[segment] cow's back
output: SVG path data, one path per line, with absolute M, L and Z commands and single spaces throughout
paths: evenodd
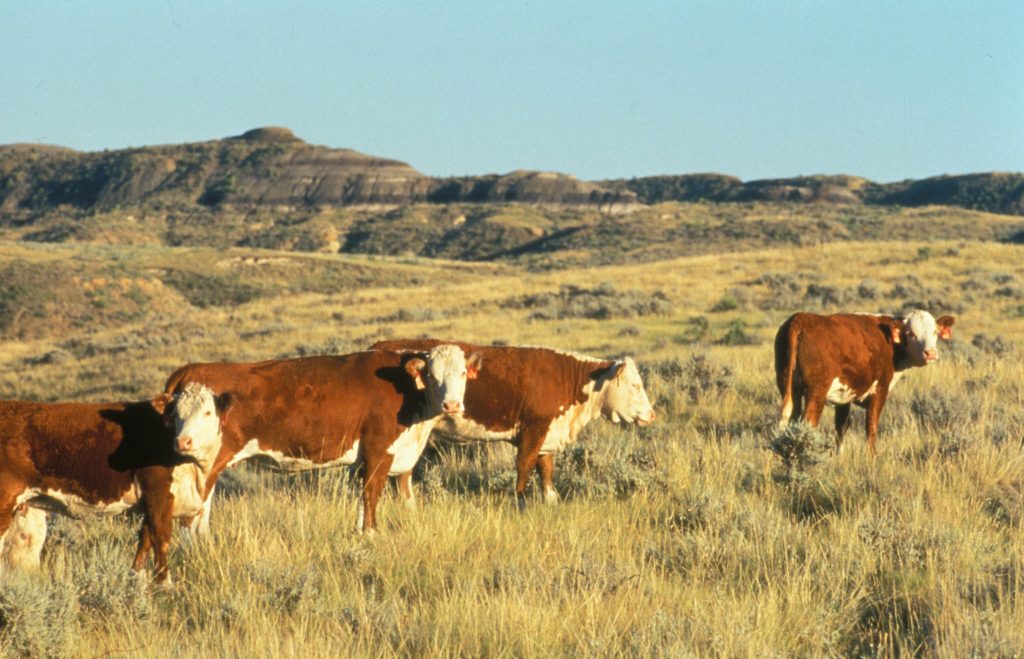
M 794 356 L 788 352 L 795 348 L 796 374 L 810 386 L 820 380 L 828 384 L 835 378 L 841 378 L 845 384 L 860 389 L 869 389 L 873 382 L 883 381 L 888 384 L 894 372 L 890 326 L 888 318 L 869 314 L 838 314 L 826 316 L 799 312 L 785 322 L 776 337 L 776 361 L 777 373 L 780 362 L 780 343 L 786 343 L 786 358 L 792 361 Z
M 136 470 L 153 467 L 169 469 L 184 460 L 174 453 L 168 432 L 163 426 L 161 418 L 148 402 L 99 404 L 83 403 L 39 403 L 19 401 L 1 401 L 0 406 L 0 436 L 2 440 L 4 469 L 17 474 L 28 486 L 43 490 L 54 490 L 75 495 L 90 503 L 119 500 L 134 484 Z
M 583 402 L 585 398 L 584 387 L 602 369 L 608 368 L 612 362 L 604 360 L 592 360 L 550 348 L 521 346 L 479 346 L 465 343 L 432 339 L 407 339 L 374 343 L 373 349 L 400 350 L 426 350 L 442 343 L 453 343 L 468 353 L 477 351 L 482 357 L 482 367 L 476 379 L 468 382 L 465 397 L 465 416 L 493 432 L 507 431 L 520 424 L 554 419 L 574 404 Z
M 391 433 L 420 420 L 415 402 L 423 398 L 404 371 L 401 355 L 382 351 L 369 351 L 338 356 L 321 356 L 250 363 L 201 363 L 185 366 L 170 377 L 165 390 L 170 393 L 190 382 L 199 382 L 217 393 L 230 392 L 235 403 L 226 417 L 224 442 L 232 451 L 239 451 L 250 439 L 257 439 L 264 450 L 279 450 L 287 455 L 307 456 L 318 462 L 336 459 L 348 450 L 368 423 Z

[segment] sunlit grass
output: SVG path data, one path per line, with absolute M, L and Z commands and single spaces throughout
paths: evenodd
M 1024 646 L 1024 455 L 1024 370 L 1019 361 L 1024 325 L 1004 310 L 1020 302 L 995 291 L 1024 282 L 1019 246 L 931 242 L 932 256 L 921 262 L 914 242 L 815 246 L 546 273 L 484 271 L 447 280 L 446 267 L 415 259 L 395 266 L 423 269 L 421 283 L 275 296 L 232 307 L 192 308 L 141 322 L 0 344 L 0 392 L 5 397 L 94 400 L 148 397 L 160 389 L 167 374 L 186 360 L 249 359 L 361 349 L 379 338 L 430 335 L 486 343 L 547 344 L 605 356 L 637 357 L 660 418 L 650 429 L 619 428 L 597 420 L 579 443 L 555 458 L 560 505 L 544 507 L 532 483 L 528 510 L 520 515 L 513 504 L 513 451 L 507 447 L 438 447 L 415 471 L 420 508 L 409 512 L 393 494 L 381 502 L 381 533 L 368 537 L 355 534 L 356 496 L 343 469 L 291 477 L 245 467 L 228 474 L 215 499 L 211 538 L 189 544 L 177 533 L 170 557 L 174 588 L 163 591 L 125 579 L 139 519 L 58 520 L 45 550 L 43 574 L 0 587 L 0 611 L 23 607 L 46 625 L 5 617 L 0 641 L 9 652 L 196 656 L 591 655 L 691 656 L 1012 655 Z M 910 373 L 892 393 L 883 414 L 877 457 L 867 456 L 861 411 L 855 410 L 844 448 L 789 478 L 768 446 L 778 413 L 770 344 L 777 325 L 797 307 L 778 308 L 757 279 L 766 273 L 803 274 L 794 304 L 806 304 L 806 283 L 835 287 L 851 310 L 895 310 L 917 294 L 956 307 L 955 341 L 938 364 Z M 539 320 L 504 301 L 570 284 L 590 289 L 608 282 L 617 289 L 665 293 L 670 307 L 663 315 Z M 749 294 L 735 310 L 711 311 L 732 288 Z M 438 310 L 424 320 L 380 321 L 410 308 Z M 751 342 L 737 346 L 720 342 L 737 319 Z M 706 334 L 692 342 L 688 322 L 699 315 L 707 319 Z M 876 298 L 855 293 L 865 278 L 877 283 Z M 911 274 L 919 281 L 906 296 L 892 293 Z M 971 341 L 976 335 L 1004 338 L 1003 346 Z M 831 411 L 821 426 L 830 434 Z

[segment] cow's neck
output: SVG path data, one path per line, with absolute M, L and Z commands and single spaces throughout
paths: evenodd
M 893 362 L 895 373 L 901 373 L 915 366 L 910 361 L 907 354 L 906 346 L 906 339 L 902 343 L 893 346 Z

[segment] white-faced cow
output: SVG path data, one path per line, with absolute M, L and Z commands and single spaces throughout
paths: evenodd
M 521 510 L 525 505 L 525 491 L 531 472 L 535 467 L 541 480 L 545 501 L 552 502 L 558 499 L 553 483 L 554 454 L 574 442 L 588 422 L 603 416 L 611 421 L 646 425 L 654 421 L 655 415 L 635 363 L 630 357 L 620 361 L 600 360 L 542 347 L 485 347 L 456 342 L 463 350 L 480 353 L 488 368 L 467 386 L 464 415 L 443 420 L 436 430 L 455 440 L 504 440 L 517 446 L 517 502 Z M 434 339 L 411 339 L 378 342 L 373 348 L 396 350 L 424 350 L 441 342 Z M 400 491 L 408 498 L 413 497 L 408 475 L 399 480 Z
M 212 494 L 215 479 L 223 469 L 256 455 L 270 458 L 286 471 L 359 463 L 364 482 L 357 528 L 375 529 L 375 508 L 388 476 L 409 473 L 421 455 L 431 431 L 440 416 L 461 414 L 467 378 L 474 377 L 481 364 L 479 354 L 466 357 L 461 347 L 439 345 L 422 354 L 369 351 L 340 356 L 320 356 L 255 363 L 201 363 L 184 366 L 169 377 L 164 391 L 172 393 L 193 382 L 203 384 L 219 394 L 231 393 L 233 405 L 226 415 L 194 415 L 176 431 L 178 446 L 187 446 L 210 433 L 222 432 L 223 447 L 208 481 L 207 494 Z M 193 521 L 193 529 L 203 534 L 207 530 L 210 501 L 207 497 L 205 512 Z
M 21 571 L 38 569 L 41 561 L 41 552 L 46 536 L 46 512 L 42 509 L 30 507 L 27 503 L 22 503 L 15 511 L 10 525 L 3 539 L 0 554 L 0 572 L 10 569 Z
M 866 408 L 866 433 L 869 450 L 874 453 L 880 414 L 889 393 L 897 381 L 908 368 L 924 366 L 938 359 L 937 339 L 950 339 L 955 318 L 945 315 L 936 320 L 930 313 L 916 309 L 903 318 L 870 314 L 819 315 L 808 313 L 795 313 L 780 326 L 775 339 L 775 368 L 778 388 L 782 397 L 780 426 L 786 425 L 792 417 L 803 418 L 812 426 L 817 426 L 826 403 L 834 405 L 837 445 L 841 442 L 848 423 L 851 403 Z
M 15 552 L 34 552 L 35 558 L 22 555 L 11 561 L 25 566 L 38 561 L 38 551 L 45 536 L 45 523 L 40 529 L 41 512 L 31 512 L 35 507 L 76 517 L 91 513 L 115 513 L 138 507 L 145 514 L 133 568 L 139 572 L 145 568 L 151 548 L 154 555 L 154 572 L 157 582 L 167 579 L 167 558 L 174 516 L 192 517 L 201 510 L 208 469 L 220 448 L 214 436 L 182 453 L 175 450 L 173 433 L 166 428 L 161 415 L 170 398 L 162 395 L 151 401 L 124 403 L 42 403 L 18 401 L 0 401 L 0 532 L 6 544 L 8 530 L 32 523 L 30 538 L 13 537 Z M 181 393 L 178 401 L 185 405 L 190 397 L 204 397 L 202 391 L 188 390 Z

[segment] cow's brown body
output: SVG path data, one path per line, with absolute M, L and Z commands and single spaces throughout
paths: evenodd
M 166 578 L 166 556 L 172 531 L 174 467 L 181 465 L 187 470 L 189 460 L 173 450 L 173 437 L 150 402 L 97 404 L 0 401 L 0 535 L 10 526 L 16 507 L 23 501 L 75 515 L 92 510 L 115 512 L 140 505 L 145 516 L 135 563 L 135 569 L 144 569 L 150 544 L 154 539 L 155 573 L 158 580 Z
M 464 420 L 481 427 L 478 431 L 464 429 L 467 424 L 456 421 L 443 422 L 438 428 L 453 438 L 504 439 L 517 447 L 517 475 L 516 494 L 520 507 L 524 506 L 526 488 L 531 470 L 536 468 L 546 495 L 553 494 L 553 451 L 544 451 L 553 422 L 574 406 L 582 404 L 586 399 L 585 387 L 610 369 L 614 362 L 607 360 L 594 361 L 547 348 L 533 347 L 487 347 L 451 341 L 466 351 L 480 352 L 486 368 L 466 387 Z M 408 339 L 378 342 L 372 348 L 392 350 L 424 350 L 442 342 L 435 339 Z M 400 480 L 399 487 L 408 498 L 412 494 L 407 475 Z M 578 433 L 582 425 L 569 431 Z
M 902 372 L 913 366 L 923 366 L 925 362 L 915 363 L 908 353 L 908 329 L 904 320 L 885 315 L 863 314 L 821 315 L 797 312 L 780 326 L 775 339 L 775 368 L 778 388 L 782 397 L 782 423 L 801 417 L 813 426 L 817 426 L 826 403 L 835 404 L 835 429 L 840 443 L 848 423 L 851 403 L 866 408 L 866 432 L 869 450 L 874 453 L 880 415 L 890 391 Z M 948 331 L 954 319 L 944 316 L 939 322 Z
M 411 356 L 379 351 L 369 351 L 340 356 L 322 356 L 254 363 L 194 363 L 181 368 L 167 380 L 166 393 L 177 391 L 190 382 L 201 383 L 216 393 L 231 392 L 234 404 L 222 421 L 222 447 L 210 475 L 209 489 L 223 468 L 254 455 L 268 455 L 286 468 L 301 468 L 362 462 L 364 478 L 363 505 L 365 529 L 375 528 L 375 508 L 395 457 L 388 449 L 411 426 L 425 422 L 425 397 L 406 373 L 403 365 Z

